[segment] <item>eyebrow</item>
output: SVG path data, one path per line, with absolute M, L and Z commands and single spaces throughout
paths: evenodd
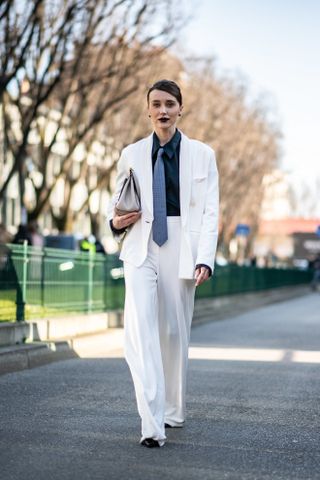
M 175 103 L 175 100 L 171 99 L 168 99 L 164 101 L 167 103 Z M 152 103 L 160 103 L 161 101 L 162 100 L 155 99 L 150 102 Z

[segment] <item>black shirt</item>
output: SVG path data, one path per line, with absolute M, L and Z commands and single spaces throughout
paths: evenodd
M 164 150 L 162 158 L 163 158 L 165 174 L 166 192 L 166 196 L 167 216 L 180 216 L 180 199 L 179 176 L 179 160 L 180 152 L 181 134 L 179 130 L 177 130 L 169 142 L 162 146 Z M 153 134 L 152 161 L 153 169 L 155 164 L 160 146 L 160 142 L 155 132 Z

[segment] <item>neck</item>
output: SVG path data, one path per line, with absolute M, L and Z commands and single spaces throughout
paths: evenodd
M 171 129 L 155 129 L 155 132 L 159 140 L 160 144 L 160 146 L 162 146 L 169 142 L 174 135 L 176 130 L 176 126 L 173 126 L 169 128 Z

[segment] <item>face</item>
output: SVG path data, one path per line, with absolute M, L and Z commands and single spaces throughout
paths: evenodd
M 175 128 L 178 117 L 181 112 L 183 107 L 179 103 L 175 97 L 169 93 L 159 90 L 153 90 L 149 96 L 149 100 L 148 109 L 154 129 L 166 129 L 164 130 Z

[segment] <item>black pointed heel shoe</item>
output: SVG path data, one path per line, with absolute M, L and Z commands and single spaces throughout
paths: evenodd
M 160 443 L 152 438 L 145 438 L 141 443 L 141 445 L 147 447 L 147 448 L 151 448 L 160 447 Z

